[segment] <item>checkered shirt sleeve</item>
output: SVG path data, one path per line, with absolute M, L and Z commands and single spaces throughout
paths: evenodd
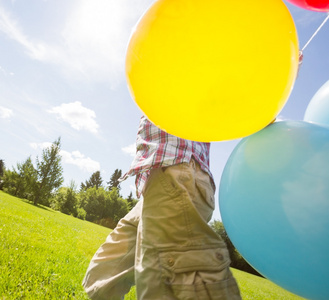
M 200 165 L 202 170 L 209 174 L 215 187 L 212 175 L 209 168 L 209 156 L 210 144 L 208 143 L 196 142 L 187 140 L 171 135 L 160 129 L 143 116 L 140 121 L 136 142 L 136 154 L 128 172 L 122 176 L 121 181 L 125 180 L 128 176 L 132 176 L 136 175 L 136 190 L 138 199 L 141 196 L 145 182 L 146 182 L 151 169 L 173 165 L 185 162 L 189 163 L 192 156 Z

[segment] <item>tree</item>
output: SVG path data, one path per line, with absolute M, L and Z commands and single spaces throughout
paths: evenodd
M 234 259 L 236 250 L 233 244 L 229 238 L 224 227 L 223 223 L 217 220 L 214 220 L 214 221 L 210 223 L 210 225 L 218 235 L 220 235 L 224 242 L 225 242 L 230 255 L 232 261 Z
M 58 138 L 51 146 L 43 150 L 41 160 L 37 156 L 36 163 L 37 177 L 38 179 L 35 187 L 34 194 L 34 204 L 36 205 L 40 202 L 46 203 L 50 197 L 53 190 L 60 187 L 63 182 L 63 175 L 62 177 L 63 170 L 61 165 L 60 146 L 61 148 L 60 138 Z
M 214 220 L 214 221 L 210 223 L 210 225 L 217 234 L 219 234 L 226 244 L 230 255 L 231 261 L 231 267 L 250 273 L 255 275 L 262 276 L 261 274 L 260 274 L 251 266 L 248 263 L 237 250 L 231 241 L 228 235 L 222 222 L 218 221 L 219 220 Z
M 13 171 L 9 170 L 5 170 L 4 174 L 2 178 L 2 187 L 4 191 L 5 192 L 15 196 L 16 194 L 17 196 L 17 191 L 19 188 L 20 184 L 20 180 L 19 175 L 15 169 Z
M 133 196 L 132 192 L 131 191 L 127 199 L 127 200 L 129 211 L 137 204 L 138 200 L 134 199 Z
M 129 210 L 129 206 L 127 200 L 120 197 L 116 187 L 111 190 L 106 190 L 102 187 L 98 188 L 92 187 L 84 191 L 81 191 L 79 195 L 79 208 L 84 210 L 86 213 L 85 219 L 87 220 L 113 229 L 117 224 L 119 220 L 127 214 Z
M 107 182 L 109 190 L 113 190 L 111 189 L 116 188 L 119 192 L 120 188 L 120 184 L 119 179 L 120 179 L 122 175 L 122 171 L 118 169 L 116 169 L 112 175 L 109 182 Z
M 119 196 L 119 194 L 118 189 L 114 187 L 109 192 L 108 190 L 108 195 L 110 199 L 110 201 L 106 203 L 111 205 L 107 208 L 107 212 L 106 216 L 110 218 L 114 223 L 114 228 L 121 218 L 125 216 L 128 212 L 129 211 L 129 207 L 127 202 L 128 201 Z
M 7 192 L 17 197 L 21 198 L 25 198 L 29 200 L 33 199 L 33 192 L 36 184 L 37 178 L 37 173 L 33 165 L 32 161 L 29 156 L 23 163 L 17 163 L 16 170 L 14 167 L 12 171 L 6 169 L 3 178 L 3 189 Z
M 18 197 L 23 198 L 30 200 L 33 198 L 33 192 L 35 188 L 37 180 L 37 171 L 34 167 L 30 156 L 21 164 L 17 163 L 17 172 L 19 175 L 21 185 L 20 188 L 19 192 L 17 194 Z
M 76 187 L 74 181 L 71 181 L 70 187 L 68 188 L 67 189 L 65 202 L 63 204 L 62 202 L 61 212 L 65 213 L 70 215 L 71 214 L 75 216 L 77 215 L 77 207 L 78 199 L 77 201 L 78 195 L 76 191 Z
M 103 187 L 101 187 L 97 188 L 95 185 L 94 187 L 90 187 L 87 189 L 81 192 L 80 193 L 79 198 L 80 196 L 80 207 L 84 209 L 86 212 L 86 220 L 93 222 L 95 222 L 105 217 L 106 211 L 105 207 L 107 206 L 106 201 L 108 200 L 106 197 L 106 192 Z
M 4 160 L 0 159 L 0 178 L 4 175 L 5 167 L 5 165 Z
M 63 187 L 59 188 L 55 196 L 52 200 L 51 207 L 56 210 L 58 210 L 65 214 L 70 215 L 77 216 L 78 214 L 77 209 L 79 208 L 77 207 L 78 201 L 78 195 L 76 190 L 76 186 L 73 180 L 71 182 L 69 187 Z
M 97 189 L 101 187 L 102 187 L 102 183 L 103 181 L 101 177 L 100 171 L 95 171 L 91 176 L 89 180 L 85 181 L 85 183 L 81 183 L 80 189 L 81 191 L 86 190 L 90 188 L 95 187 Z
M 5 170 L 5 167 L 4 160 L 1 159 L 0 162 L 0 190 L 4 189 L 3 188 L 3 178 Z
M 104 202 L 103 213 L 102 218 L 96 222 L 99 224 L 113 229 L 117 224 L 121 218 L 125 216 L 128 212 L 129 210 L 129 206 L 127 200 L 123 199 L 119 194 L 118 190 L 115 187 L 110 190 L 106 192 L 106 201 Z

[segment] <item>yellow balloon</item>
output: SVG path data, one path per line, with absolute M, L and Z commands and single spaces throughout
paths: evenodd
M 298 62 L 298 38 L 293 19 L 282 0 L 168 0 L 158 0 L 147 10 L 138 23 L 129 41 L 126 56 L 126 76 L 129 89 L 135 102 L 152 123 L 171 134 L 187 139 L 204 142 L 228 140 L 245 137 L 258 131 L 270 123 L 284 106 L 290 94 L 297 74 Z

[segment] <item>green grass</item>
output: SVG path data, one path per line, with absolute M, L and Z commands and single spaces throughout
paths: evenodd
M 291 293 L 280 287 L 276 285 L 270 281 L 264 278 L 240 271 L 241 270 L 232 269 L 233 274 L 236 279 L 238 283 L 243 300 L 300 300 L 305 299 Z
M 291 293 L 276 285 L 270 281 L 266 279 L 247 273 L 235 269 L 231 269 L 233 274 L 237 281 L 240 289 L 241 295 L 243 300 L 300 300 L 305 299 Z M 130 292 L 125 298 L 125 300 L 136 300 L 135 288 L 133 287 Z
M 44 299 L 88 299 L 81 285 L 82 280 L 91 258 L 97 249 L 104 241 L 110 230 L 106 228 L 59 213 L 45 207 L 37 207 L 20 199 L 11 196 L 0 191 L 0 300 L 23 299 L 29 299 L 33 300 Z M 261 300 L 268 299 L 274 300 L 281 299 L 302 299 L 286 291 L 267 280 L 236 270 L 232 270 L 239 284 L 243 299 Z M 132 288 L 124 300 L 136 300 L 135 288 Z
M 92 256 L 100 245 L 104 241 L 110 230 L 106 228 L 65 215 L 47 208 L 36 207 L 19 199 L 0 192 L 0 299 L 88 299 L 81 285 L 84 274 Z

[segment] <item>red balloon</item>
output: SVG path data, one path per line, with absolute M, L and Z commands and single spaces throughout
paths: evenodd
M 286 0 L 293 4 L 298 6 L 302 8 L 314 11 L 328 12 L 329 10 L 329 0 Z

